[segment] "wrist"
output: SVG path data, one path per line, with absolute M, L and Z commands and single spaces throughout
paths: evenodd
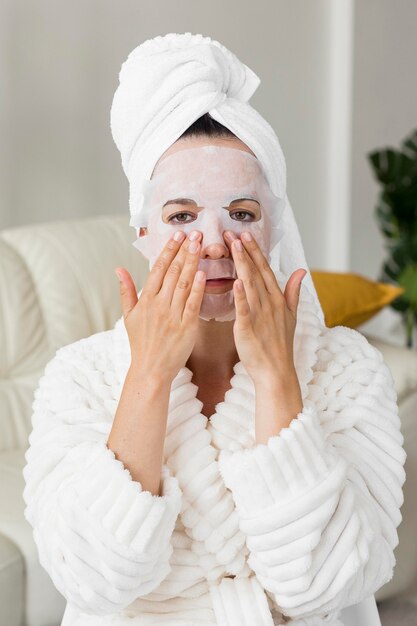
M 267 390 L 275 389 L 280 392 L 290 389 L 295 385 L 293 384 L 299 385 L 298 377 L 295 368 L 289 368 L 285 371 L 269 370 L 267 372 L 259 373 L 259 371 L 253 381 L 256 389 L 269 389 Z
M 166 388 L 170 388 L 172 383 L 172 379 L 166 376 L 143 367 L 143 365 L 132 362 L 131 363 L 127 372 L 126 378 L 133 382 L 133 381 L 140 382 L 142 387 L 152 392 L 158 393 L 160 391 Z
M 255 385 L 256 406 L 255 411 L 255 440 L 257 444 L 261 443 L 266 444 L 271 436 L 279 435 L 283 428 L 287 428 L 303 409 L 303 403 L 301 391 L 297 375 L 278 375 L 276 372 L 275 375 L 266 375 L 260 380 Z

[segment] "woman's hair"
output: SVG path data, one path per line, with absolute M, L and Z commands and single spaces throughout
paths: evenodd
M 226 137 L 236 137 L 236 135 L 222 124 L 211 117 L 209 113 L 206 113 L 199 118 L 189 127 L 182 134 L 179 139 L 186 137 L 195 136 Z

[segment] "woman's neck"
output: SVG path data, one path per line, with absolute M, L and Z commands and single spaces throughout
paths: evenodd
M 216 379 L 230 378 L 233 371 L 233 366 L 240 360 L 236 348 L 233 333 L 234 320 L 225 322 L 218 322 L 214 320 L 207 321 L 200 319 L 198 332 L 195 345 L 186 365 L 194 374 L 197 379 L 207 378 Z

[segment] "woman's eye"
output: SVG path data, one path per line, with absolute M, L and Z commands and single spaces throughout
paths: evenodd
M 238 210 L 229 214 L 237 221 L 248 221 L 255 218 L 254 214 L 248 211 L 244 210 Z M 187 212 L 182 212 L 173 215 L 168 218 L 168 222 L 179 223 L 183 224 L 188 222 L 181 218 L 185 216 L 195 217 L 193 215 Z M 233 217 L 238 215 L 249 216 L 250 219 L 246 220 L 239 217 L 235 218 Z
M 189 213 L 181 212 L 183 213 L 178 213 L 168 218 L 168 222 L 170 222 L 174 220 L 174 218 L 177 218 L 181 216 L 187 216 L 193 217 L 193 215 Z M 182 220 L 179 220 L 179 222 L 173 222 L 176 223 L 188 223 Z
M 249 216 L 251 218 L 255 218 L 255 215 L 248 211 L 244 210 L 239 210 L 232 213 L 231 212 L 231 216 L 237 215 L 240 214 L 245 214 Z M 239 219 L 236 221 L 249 221 L 251 220 L 247 220 Z

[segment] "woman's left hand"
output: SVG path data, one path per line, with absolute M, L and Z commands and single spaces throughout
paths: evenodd
M 255 384 L 269 378 L 291 381 L 297 379 L 293 356 L 293 345 L 297 319 L 297 311 L 302 280 L 307 272 L 301 268 L 292 273 L 282 293 L 272 269 L 252 235 L 251 240 L 246 240 L 242 232 L 241 239 L 237 238 L 233 241 L 231 248 L 238 277 L 233 285 L 236 314 L 236 319 L 233 329 L 236 348 L 242 363 Z M 240 241 L 242 246 L 241 252 L 236 247 L 236 242 Z

